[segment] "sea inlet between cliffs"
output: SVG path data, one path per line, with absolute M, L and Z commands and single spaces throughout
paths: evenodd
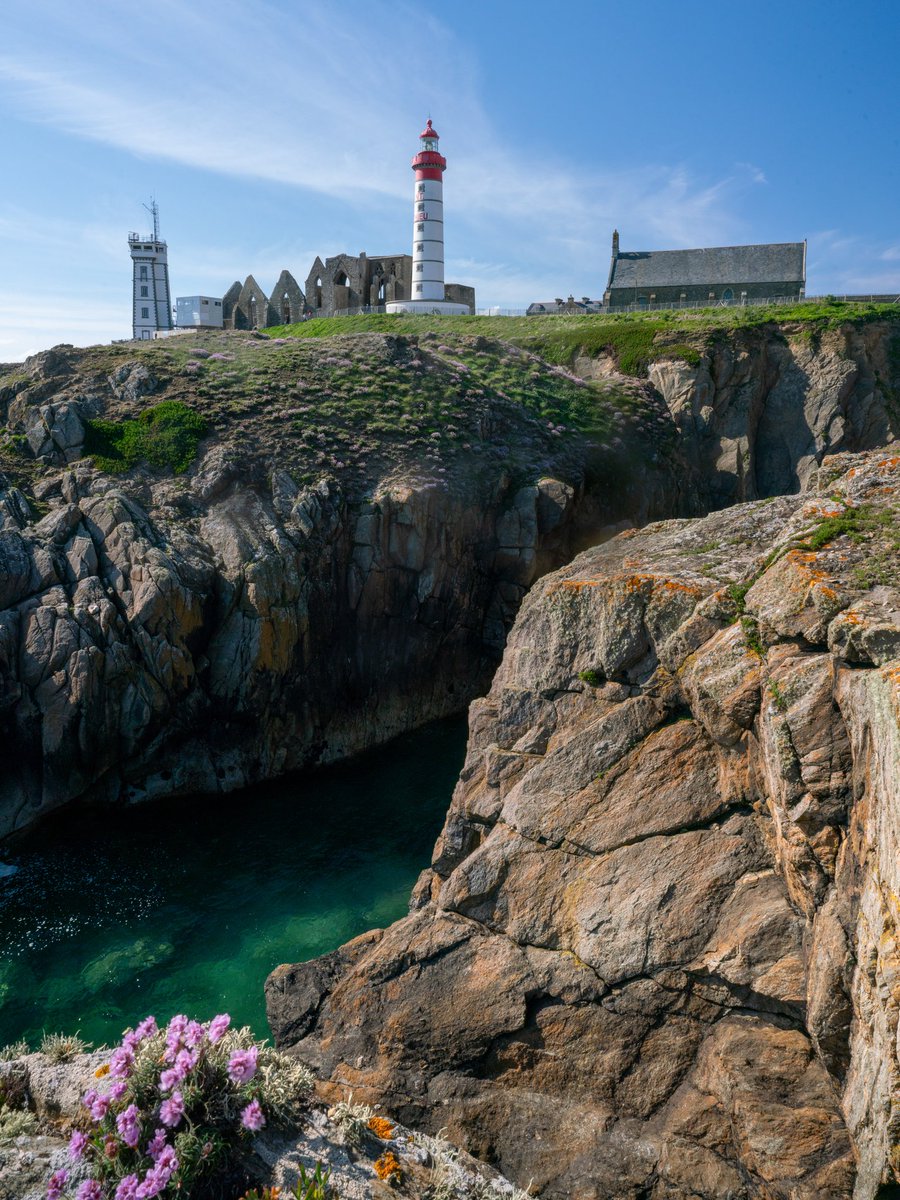
M 344 764 L 225 795 L 185 797 L 128 808 L 73 808 L 0 847 L 0 879 L 0 1045 L 24 1037 L 35 1047 L 44 1032 L 76 1033 L 95 1043 L 111 1042 L 149 1012 L 163 1020 L 180 1011 L 203 1020 L 227 1010 L 237 1024 L 250 1024 L 258 1036 L 268 1036 L 263 999 L 264 978 L 280 962 L 305 960 L 328 951 L 367 929 L 382 927 L 405 913 L 412 884 L 430 859 L 465 752 L 465 720 L 458 717 L 433 724 Z

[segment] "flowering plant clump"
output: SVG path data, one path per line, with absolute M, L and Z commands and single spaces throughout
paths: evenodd
M 241 1158 L 252 1136 L 270 1123 L 285 1124 L 296 1118 L 313 1083 L 308 1070 L 264 1044 L 255 1042 L 250 1028 L 232 1029 L 229 1015 L 222 1014 L 205 1024 L 177 1015 L 161 1030 L 152 1016 L 127 1032 L 106 1063 L 95 1074 L 103 1091 L 92 1088 L 83 1098 L 83 1116 L 69 1143 L 69 1158 L 86 1166 L 90 1174 L 74 1192 L 75 1200 L 144 1200 L 178 1195 L 196 1200 L 221 1193 L 222 1186 L 239 1185 L 244 1175 Z M 47 1200 L 69 1200 L 66 1170 L 56 1172 L 48 1185 Z

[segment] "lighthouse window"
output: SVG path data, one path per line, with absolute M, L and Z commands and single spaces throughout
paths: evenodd
M 148 270 L 147 266 L 140 266 L 140 279 L 145 281 L 148 277 Z
M 417 231 L 420 232 L 424 232 L 424 224 L 418 224 L 417 227 Z
M 147 284 L 141 287 L 140 292 L 141 297 L 148 297 L 149 293 Z
M 417 242 L 416 247 L 417 252 L 422 252 L 424 248 L 424 243 L 418 243 Z
M 421 284 L 415 284 L 415 289 L 417 293 L 422 293 L 423 291 L 423 285 Z
M 423 264 L 420 263 L 416 265 L 416 271 L 419 272 L 423 272 Z
M 141 311 L 141 315 L 142 319 L 149 319 L 149 307 L 142 307 Z

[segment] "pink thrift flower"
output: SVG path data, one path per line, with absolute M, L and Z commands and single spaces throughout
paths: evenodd
M 68 1178 L 68 1171 L 65 1169 L 61 1169 L 52 1174 L 48 1183 L 47 1200 L 61 1200 Z
M 99 1122 L 106 1116 L 110 1106 L 110 1100 L 108 1096 L 95 1095 L 89 1106 L 90 1112 L 92 1117 L 95 1122 Z
M 159 1157 L 164 1149 L 168 1144 L 166 1140 L 167 1134 L 166 1130 L 162 1127 L 158 1127 L 155 1132 L 154 1136 L 148 1144 L 146 1150 L 148 1156 L 152 1159 L 154 1163 L 158 1161 Z
M 208 1033 L 209 1041 L 213 1044 L 217 1043 L 224 1035 L 230 1025 L 231 1019 L 229 1014 L 219 1014 L 213 1018 L 210 1023 Z
M 182 1093 L 175 1091 L 170 1098 L 163 1102 L 160 1109 L 160 1119 L 164 1125 L 173 1128 L 178 1125 L 184 1113 L 184 1103 Z
M 80 1159 L 89 1140 L 86 1134 L 80 1131 L 75 1131 L 71 1136 L 68 1149 L 69 1156 L 73 1161 Z
M 235 1083 L 247 1083 L 256 1073 L 258 1051 L 257 1047 L 253 1046 L 248 1050 L 238 1050 L 233 1053 L 229 1061 L 227 1070 L 230 1077 Z
M 126 1078 L 130 1075 L 134 1062 L 134 1054 L 133 1050 L 123 1045 L 117 1048 L 113 1053 L 110 1059 L 110 1075 L 115 1078 Z
M 150 1200 L 160 1194 L 164 1189 L 169 1180 L 160 1178 L 155 1167 L 148 1172 L 143 1181 L 139 1185 L 135 1193 L 137 1200 Z
M 196 1066 L 200 1055 L 197 1051 L 191 1051 L 184 1049 L 179 1052 L 174 1065 L 176 1070 L 178 1070 L 183 1080 Z
M 184 1045 L 184 1036 L 188 1026 L 188 1018 L 182 1013 L 171 1018 L 167 1030 L 166 1036 L 167 1054 L 167 1061 L 174 1061 Z
M 138 1192 L 139 1177 L 134 1173 L 123 1178 L 118 1185 L 115 1194 L 115 1200 L 137 1200 Z
M 180 1073 L 175 1067 L 164 1070 L 160 1075 L 159 1084 L 160 1090 L 164 1092 L 170 1091 L 183 1079 Z
M 107 1094 L 109 1098 L 112 1102 L 116 1102 L 122 1099 L 127 1089 L 127 1083 L 123 1080 L 119 1080 L 110 1087 Z
M 143 1040 L 155 1034 L 158 1030 L 157 1022 L 154 1016 L 150 1015 L 141 1022 L 136 1028 L 134 1032 L 138 1040 Z
M 254 1099 L 245 1107 L 241 1115 L 241 1124 L 247 1129 L 253 1132 L 259 1131 L 265 1124 L 265 1118 L 261 1107 L 258 1100 Z
M 205 1029 L 201 1024 L 195 1021 L 190 1021 L 184 1035 L 185 1045 L 192 1050 L 199 1046 L 205 1036 Z
M 157 1171 L 161 1174 L 165 1173 L 169 1176 L 178 1170 L 179 1162 L 174 1150 L 170 1145 L 166 1145 L 163 1149 L 157 1161 L 156 1166 Z
M 116 1117 L 116 1125 L 119 1133 L 124 1143 L 131 1148 L 135 1148 L 138 1144 L 140 1127 L 139 1118 L 139 1111 L 133 1103 Z
M 76 1194 L 78 1200 L 102 1200 L 102 1190 L 100 1182 L 93 1179 L 83 1181 Z

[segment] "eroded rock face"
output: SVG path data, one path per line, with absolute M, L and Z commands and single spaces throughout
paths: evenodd
M 0 780 L 0 834 L 23 825 L 41 813 L 82 795 L 135 800 L 163 793 L 224 790 L 316 761 L 332 761 L 462 706 L 488 678 L 520 601 L 532 579 L 568 554 L 578 500 L 574 488 L 550 478 L 514 489 L 500 476 L 486 492 L 451 497 L 446 490 L 387 483 L 368 503 L 351 502 L 333 482 L 302 491 L 283 469 L 266 482 L 234 479 L 213 452 L 191 482 L 193 516 L 179 521 L 177 485 L 160 483 L 150 504 L 83 466 L 58 476 L 54 508 L 36 524 L 15 490 L 7 491 L 0 545 L 0 670 L 4 733 L 17 750 Z
M 471 705 L 469 753 L 433 861 L 415 889 L 409 917 L 310 963 L 279 967 L 266 983 L 269 1020 L 276 1038 L 330 1081 L 325 1091 L 370 1097 L 407 1121 L 440 1127 L 540 1195 L 588 1200 L 839 1200 L 872 1200 L 880 1183 L 900 1178 L 895 1149 L 900 1097 L 897 928 L 900 665 L 896 659 L 900 458 L 877 454 L 828 458 L 811 494 L 745 505 L 696 521 L 663 522 L 621 535 L 535 585 L 522 606 L 489 695 Z M 859 573 L 893 547 L 892 582 L 865 591 Z M 815 531 L 843 513 L 850 531 L 818 546 Z
M 878 324 L 858 327 L 848 326 L 810 337 L 809 331 L 748 330 L 721 340 L 694 366 L 680 360 L 664 360 L 649 366 L 650 381 L 662 396 L 682 436 L 685 451 L 697 470 L 711 507 L 797 491 L 806 486 L 824 455 L 848 450 L 859 451 L 885 445 L 897 436 L 896 415 L 892 415 L 891 386 L 890 330 Z

